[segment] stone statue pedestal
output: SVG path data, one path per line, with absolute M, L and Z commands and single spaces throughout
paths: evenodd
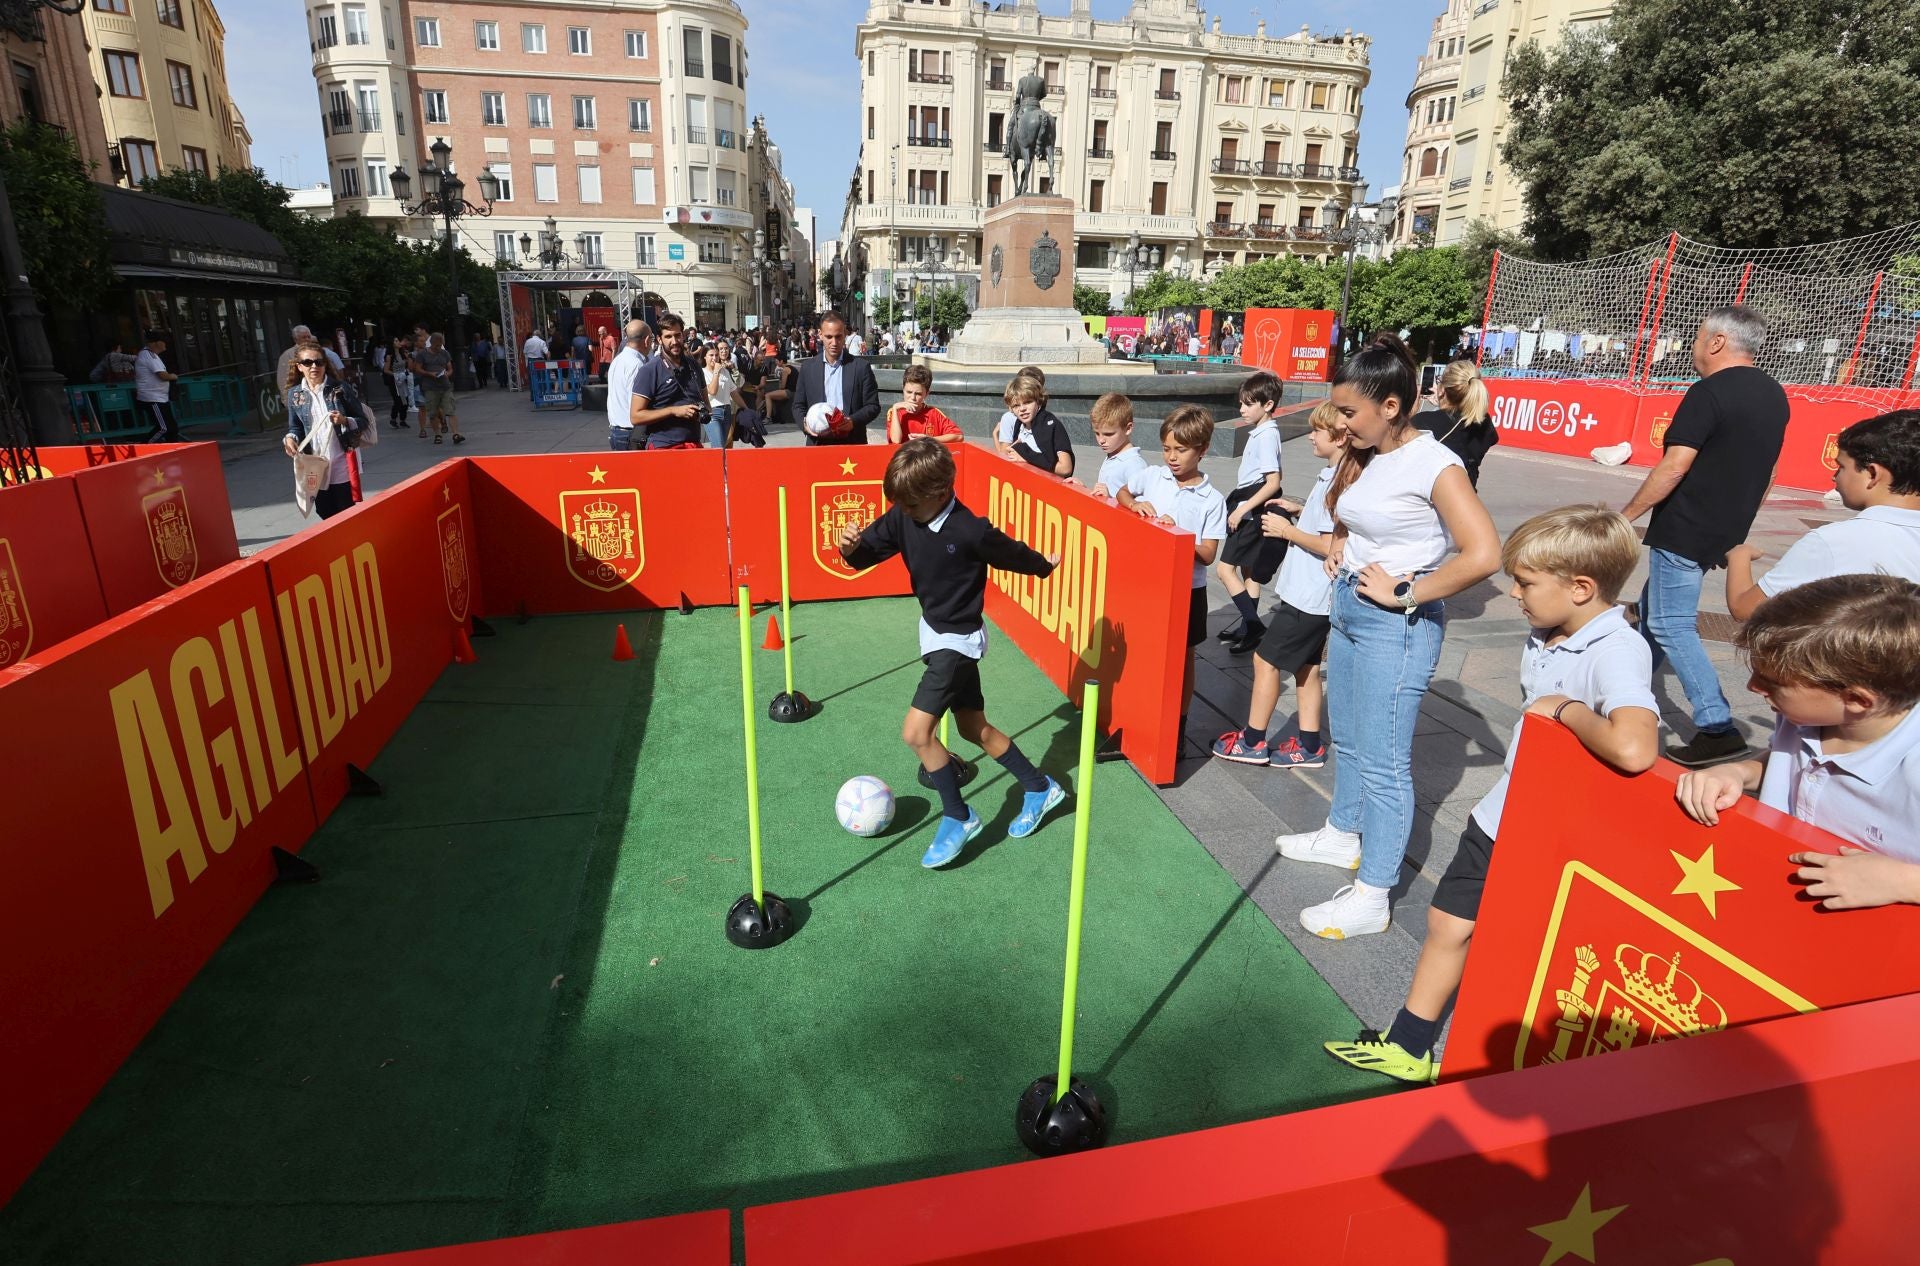
M 982 365 L 1106 365 L 1109 357 L 1104 345 L 1090 336 L 1073 304 L 1074 204 L 1068 197 L 1029 194 L 1003 202 L 985 212 L 978 308 L 952 342 L 944 359 L 947 363 Z

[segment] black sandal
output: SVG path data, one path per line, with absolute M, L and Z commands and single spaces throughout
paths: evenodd
M 433 437 L 435 445 L 443 442 L 443 436 L 437 433 Z
M 465 443 L 467 438 L 462 434 L 456 432 L 453 436 L 453 443 L 457 445 Z

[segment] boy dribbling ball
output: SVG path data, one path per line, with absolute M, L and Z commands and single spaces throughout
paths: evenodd
M 1573 505 L 1535 516 L 1514 531 L 1502 550 L 1502 566 L 1514 581 L 1510 592 L 1533 628 L 1522 652 L 1521 681 L 1525 712 L 1550 717 L 1572 731 L 1589 752 L 1624 773 L 1636 774 L 1651 768 L 1658 755 L 1658 703 L 1652 692 L 1652 652 L 1615 603 L 1638 561 L 1639 543 L 1626 518 L 1604 507 Z M 1501 777 L 1475 807 L 1454 857 L 1433 895 L 1426 938 L 1404 1006 L 1386 1032 L 1363 1031 L 1355 1041 L 1324 1043 L 1328 1054 L 1355 1067 L 1418 1085 L 1432 1080 L 1435 1070 L 1431 1049 L 1439 1018 L 1460 984 L 1524 721 L 1516 724 Z
M 945 444 L 964 443 L 964 435 L 957 424 L 929 401 L 933 380 L 931 370 L 923 365 L 911 365 L 903 373 L 902 401 L 889 410 L 886 420 L 886 434 L 889 442 L 899 444 L 916 435 L 925 435 Z
M 1784 591 L 1760 604 L 1737 637 L 1750 665 L 1749 689 L 1761 695 L 1779 716 L 1765 761 L 1742 761 L 1683 774 L 1675 790 L 1679 806 L 1689 817 L 1710 827 L 1747 792 L 1757 791 L 1760 802 L 1838 837 L 1838 854 L 1799 850 L 1789 855 L 1797 880 L 1824 909 L 1841 910 L 1920 901 L 1920 711 L 1920 585 L 1888 574 L 1851 574 L 1820 579 Z
M 925 671 L 902 726 L 902 739 L 915 753 L 941 797 L 943 811 L 934 839 L 921 860 L 924 868 L 949 865 L 984 826 L 961 796 L 958 767 L 936 734 L 939 717 L 951 710 L 961 735 L 995 759 L 1024 789 L 1023 807 L 1007 830 L 1012 838 L 1028 837 L 1066 796 L 1058 781 L 1036 769 L 1011 738 L 991 725 L 986 718 L 978 664 L 987 646 L 983 609 L 989 567 L 1040 577 L 1050 575 L 1059 560 L 1016 542 L 959 503 L 954 493 L 956 465 L 948 448 L 930 437 L 916 435 L 900 445 L 887 465 L 883 486 L 891 508 L 863 530 L 848 524 L 838 536 L 840 554 L 853 568 L 866 569 L 902 554 L 921 613 L 918 642 Z

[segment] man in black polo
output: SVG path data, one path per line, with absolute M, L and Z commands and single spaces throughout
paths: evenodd
M 819 322 L 820 356 L 801 361 L 796 370 L 792 408 L 795 419 L 804 419 L 812 405 L 823 401 L 845 413 L 848 425 L 842 433 L 807 437 L 806 444 L 868 444 L 867 427 L 881 412 L 877 383 L 870 364 L 847 351 L 847 321 L 836 313 L 829 313 Z
M 1707 313 L 1692 344 L 1692 360 L 1701 380 L 1688 389 L 1664 437 L 1665 453 L 1622 512 L 1631 521 L 1652 510 L 1645 541 L 1649 549 L 1649 576 L 1640 601 L 1640 629 L 1651 645 L 1656 672 L 1663 658 L 1671 663 L 1688 698 L 1697 732 L 1693 741 L 1668 750 L 1667 755 L 1681 765 L 1701 767 L 1733 759 L 1747 750 L 1697 629 L 1699 597 L 1706 572 L 1725 565 L 1726 552 L 1744 541 L 1770 485 L 1789 416 L 1788 400 L 1779 383 L 1752 363 L 1768 333 L 1763 319 L 1749 307 L 1728 306 Z
M 645 436 L 644 448 L 651 450 L 700 447 L 701 424 L 708 406 L 702 368 L 685 354 L 685 323 L 680 316 L 668 312 L 658 318 L 658 353 L 640 366 L 633 385 L 630 408 L 633 427 Z

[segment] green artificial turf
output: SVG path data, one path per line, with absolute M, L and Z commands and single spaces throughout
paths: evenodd
M 723 913 L 749 885 L 736 619 L 730 611 L 625 617 L 638 658 L 611 663 L 612 617 L 502 622 L 475 665 L 450 668 L 373 768 L 387 795 L 347 802 L 305 850 L 325 882 L 269 892 L 0 1217 L 0 1261 L 295 1263 L 814 1194 L 1026 1159 L 1012 1132 L 1012 1106 L 1029 1081 L 1055 1068 L 1073 799 L 1025 842 L 1004 839 L 1018 788 L 989 760 L 966 793 L 989 826 L 958 864 L 938 873 L 918 867 L 938 811 L 897 731 L 918 675 L 912 603 L 885 599 L 796 609 L 797 684 L 825 707 L 805 725 L 769 724 L 763 706 L 781 684 L 778 653 L 754 655 L 767 884 L 805 919 L 793 941 L 767 952 L 734 949 L 722 936 Z M 1355 1019 L 1128 766 L 1097 766 L 1075 1066 L 1109 1106 L 1116 1143 L 1294 1110 L 1370 1091 L 1318 1050 L 1318 1035 L 1352 1030 Z M 1078 714 L 998 633 L 983 668 L 989 715 L 1042 767 L 1072 786 Z M 833 819 L 834 790 L 861 772 L 885 778 L 900 797 L 895 829 L 875 841 L 849 836 Z

